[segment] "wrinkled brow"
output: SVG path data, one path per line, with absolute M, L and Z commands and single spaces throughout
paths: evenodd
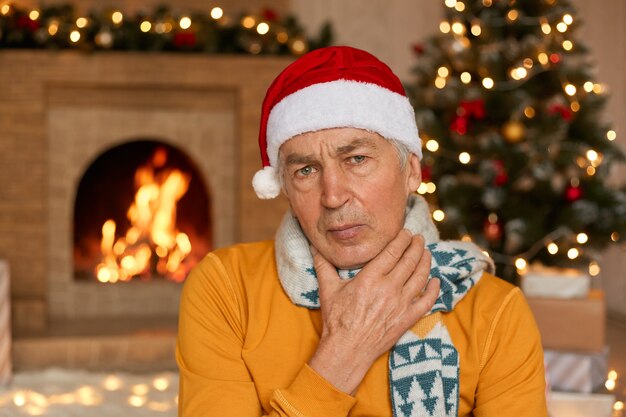
M 371 150 L 377 149 L 376 145 L 370 138 L 356 138 L 349 143 L 338 147 L 333 151 L 334 155 L 339 156 L 352 153 L 359 149 L 364 148 Z M 292 153 L 286 156 L 285 161 L 285 165 L 298 165 L 300 164 L 305 165 L 317 162 L 318 158 L 313 154 L 306 154 Z

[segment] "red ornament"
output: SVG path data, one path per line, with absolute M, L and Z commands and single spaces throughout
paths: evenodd
M 180 48 L 191 48 L 195 46 L 197 41 L 196 36 L 194 32 L 190 32 L 184 31 L 186 32 L 179 32 L 175 33 L 172 41 L 175 47 Z
M 430 166 L 422 163 L 421 168 L 421 172 L 422 182 L 430 182 L 432 178 L 432 170 Z
M 503 230 L 501 224 L 498 222 L 493 223 L 488 220 L 486 220 L 483 226 L 483 233 L 487 240 L 491 242 L 494 242 L 502 238 Z
M 455 132 L 461 135 L 463 135 L 467 133 L 468 120 L 466 117 L 461 116 L 457 116 L 451 124 L 450 126 L 450 130 Z
M 548 108 L 548 112 L 552 114 L 559 114 L 563 120 L 567 121 L 567 122 L 571 121 L 572 117 L 572 113 L 569 107 L 566 106 L 561 104 L 553 104 Z
M 423 44 L 421 43 L 416 43 L 412 45 L 413 52 L 418 56 L 420 56 L 425 52 L 425 48 Z
M 561 58 L 560 54 L 556 53 L 551 53 L 549 57 L 550 62 L 551 62 L 554 64 L 556 64 L 560 62 Z
M 573 202 L 578 200 L 582 197 L 583 193 L 582 188 L 579 186 L 571 186 L 571 185 L 566 188 L 565 193 L 565 199 L 570 202 Z
M 273 22 L 278 20 L 278 13 L 274 10 L 270 8 L 266 8 L 262 10 L 262 15 L 264 19 L 268 21 Z
M 508 175 L 503 162 L 500 160 L 495 160 L 493 162 L 495 169 L 496 174 L 493 180 L 493 184 L 496 186 L 501 186 L 505 185 L 508 181 Z
M 483 119 L 486 116 L 485 103 L 483 99 L 476 99 L 474 100 L 464 100 L 459 103 L 459 111 L 457 111 L 458 114 L 467 118 L 473 118 L 479 120 Z

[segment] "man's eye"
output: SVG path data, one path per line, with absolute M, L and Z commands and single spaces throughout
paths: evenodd
M 313 167 L 309 166 L 306 166 L 297 170 L 297 175 L 302 176 L 307 176 L 311 175 L 314 171 Z
M 356 155 L 349 158 L 351 162 L 357 164 L 364 162 L 366 160 L 366 156 L 360 155 Z

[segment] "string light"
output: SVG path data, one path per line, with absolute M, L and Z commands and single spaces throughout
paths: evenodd
M 595 276 L 599 275 L 600 271 L 600 267 L 596 261 L 593 261 L 589 263 L 588 271 L 589 271 L 590 276 Z
M 79 17 L 76 21 L 76 26 L 79 28 L 84 28 L 86 27 L 88 22 L 86 18 L 84 17 Z
M 54 21 L 52 21 L 49 26 L 48 28 L 48 32 L 50 36 L 54 36 L 57 34 L 59 26 L 58 27 L 58 22 Z
M 435 221 L 440 222 L 444 220 L 445 218 L 445 213 L 441 210 L 438 209 L 433 212 L 432 216 Z
M 607 139 L 610 141 L 614 141 L 616 138 L 616 132 L 613 130 L 609 130 L 606 135 Z
M 140 25 L 140 30 L 145 33 L 149 32 L 151 30 L 152 24 L 148 21 L 143 21 Z
M 533 60 L 530 58 L 525 58 L 523 61 L 523 66 L 528 69 L 532 68 L 534 64 Z
M 544 52 L 542 52 L 538 54 L 538 61 L 543 65 L 547 65 L 549 61 L 549 56 Z
M 29 18 L 34 21 L 38 19 L 40 15 L 40 12 L 37 10 L 32 10 L 29 14 Z
M 567 24 L 566 24 L 563 22 L 559 22 L 556 26 L 557 31 L 561 32 L 562 33 L 566 32 L 568 28 Z
M 487 89 L 489 89 L 493 88 L 494 84 L 494 80 L 489 77 L 485 77 L 482 81 L 482 85 Z
M 572 42 L 568 40 L 564 40 L 562 43 L 563 49 L 567 51 L 571 51 L 573 48 L 573 44 Z
M 210 14 L 211 18 L 215 19 L 215 20 L 219 19 L 224 16 L 222 15 L 224 14 L 222 9 L 219 7 L 215 7 L 211 9 Z
M 597 94 L 601 94 L 603 92 L 603 88 L 601 84 L 595 83 L 593 87 L 593 92 Z
M 565 93 L 570 96 L 574 96 L 575 95 L 577 90 L 575 86 L 571 84 L 566 84 L 564 88 Z
M 243 18 L 241 23 L 245 28 L 249 29 L 253 28 L 256 24 L 256 22 L 254 18 L 250 16 L 247 16 Z
M 475 36 L 480 36 L 482 32 L 482 31 L 481 27 L 479 23 L 473 23 L 471 27 L 471 33 Z
M 616 385 L 616 381 L 611 379 L 609 379 L 605 382 L 605 386 L 608 391 L 612 391 L 614 390 Z
M 573 112 L 578 112 L 580 109 L 580 105 L 578 101 L 573 101 L 570 103 L 570 107 Z
M 572 259 L 576 259 L 579 255 L 580 253 L 578 249 L 576 248 L 570 248 L 567 253 L 568 258 L 574 260 Z
M 189 29 L 192 23 L 191 18 L 190 18 L 187 16 L 183 16 L 179 21 L 179 25 L 183 30 Z
M 261 34 L 262 35 L 267 34 L 269 31 L 269 26 L 267 23 L 263 22 L 262 22 L 257 25 L 257 33 Z
M 9 13 L 10 9 L 10 5 L 9 4 L 5 4 L 0 7 L 0 13 L 3 15 L 7 15 Z
M 461 152 L 458 157 L 459 161 L 463 164 L 467 164 L 471 161 L 471 157 L 469 153 L 467 152 Z
M 450 8 L 454 8 L 457 2 L 457 0 L 445 0 L 444 2 L 446 6 Z
M 531 106 L 526 106 L 524 109 L 524 115 L 528 118 L 530 119 L 534 117 L 535 115 L 535 109 Z
M 465 9 L 465 4 L 462 2 L 457 2 L 454 7 L 458 12 L 463 12 Z
M 439 149 L 439 145 L 437 141 L 433 139 L 431 139 L 427 141 L 425 145 L 427 149 L 431 152 L 435 152 Z
M 551 32 L 551 26 L 546 22 L 545 22 L 541 24 L 541 29 L 544 34 L 549 35 Z
M 443 66 L 438 68 L 437 72 L 440 77 L 446 77 L 449 75 L 449 71 L 447 67 Z
M 524 270 L 527 266 L 527 261 L 523 258 L 520 257 L 516 259 L 514 263 L 519 272 L 520 271 Z
M 592 163 L 598 161 L 599 157 L 599 155 L 595 150 L 591 149 L 587 151 L 586 156 L 588 160 Z
M 588 166 L 586 169 L 586 173 L 590 176 L 591 176 L 595 175 L 596 171 L 595 167 L 591 166 Z
M 460 22 L 456 22 L 452 24 L 452 30 L 455 34 L 460 35 L 464 34 L 465 32 L 465 25 L 464 25 Z
M 284 31 L 281 31 L 277 33 L 276 37 L 278 42 L 282 44 L 286 43 L 288 40 L 288 33 Z
M 577 242 L 580 244 L 585 244 L 588 240 L 588 235 L 584 233 L 579 233 L 576 238 Z
M 426 183 L 422 182 L 418 188 L 417 191 L 418 194 L 423 195 L 427 193 L 428 189 L 428 187 Z
M 611 235 L 611 239 L 613 242 L 617 242 L 618 241 L 620 236 L 618 232 L 613 232 Z
M 555 255 L 557 252 L 558 254 L 558 245 L 553 242 L 552 241 L 549 245 L 548 243 L 547 249 L 550 254 Z
M 512 22 L 518 19 L 519 15 L 519 13 L 517 10 L 513 9 L 507 13 L 507 19 L 511 21 Z
M 111 18 L 113 23 L 117 25 L 121 24 L 123 20 L 123 15 L 121 12 L 117 11 L 116 11 L 113 13 Z
M 482 0 L 483 6 L 488 7 L 490 7 L 492 4 L 492 0 Z
M 461 241 L 466 242 L 472 242 L 472 239 L 470 235 L 466 234 L 461 237 Z
M 567 25 L 571 25 L 573 22 L 573 17 L 569 14 L 565 14 L 563 17 L 563 22 Z
M 470 73 L 468 72 L 463 72 L 460 76 L 461 81 L 465 84 L 469 84 L 470 83 L 472 78 Z
M 621 401 L 616 401 L 614 404 L 613 409 L 616 411 L 620 411 L 624 409 L 624 403 Z
M 446 79 L 438 76 L 435 80 L 435 85 L 438 89 L 442 89 L 445 87 L 446 83 Z
M 73 30 L 70 34 L 70 38 L 71 42 L 75 43 L 79 41 L 81 36 L 79 32 L 77 30 Z
M 445 34 L 449 33 L 451 29 L 450 23 L 449 22 L 444 20 L 444 21 L 441 22 L 439 26 L 441 32 Z
M 435 186 L 437 185 L 432 182 L 428 182 L 427 185 L 427 193 L 431 194 L 435 192 L 437 187 Z

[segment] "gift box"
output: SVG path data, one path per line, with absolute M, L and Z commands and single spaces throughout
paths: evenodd
M 8 264 L 4 261 L 0 260 L 0 386 L 8 384 L 11 380 L 12 376 L 11 349 L 10 306 L 10 281 Z
M 590 393 L 597 390 L 603 386 L 607 377 L 608 365 L 608 355 L 609 349 L 607 345 L 602 352 L 590 353 L 570 352 L 564 351 L 544 350 L 544 359 L 547 376 L 547 381 L 552 390 L 582 393 Z
M 604 349 L 606 326 L 606 310 L 604 294 L 601 290 L 591 290 L 585 299 L 565 299 L 534 297 L 527 297 L 528 302 L 536 321 L 541 334 L 543 347 L 547 349 L 571 351 L 600 352 Z
M 576 269 L 548 267 L 537 265 L 531 265 L 521 278 L 520 286 L 526 297 L 571 298 L 587 298 L 590 289 L 591 279 L 589 275 Z
M 615 396 L 608 394 L 578 394 L 553 392 L 548 395 L 548 413 L 549 417 L 611 417 L 613 405 L 615 401 Z

